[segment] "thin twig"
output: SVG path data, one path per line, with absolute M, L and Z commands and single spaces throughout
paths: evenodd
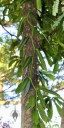
M 8 88 L 0 92 L 1 93 L 5 93 L 5 91 L 6 91 L 10 88 L 12 87 L 10 85 Z
M 0 24 L 5 31 L 12 37 L 13 36 L 17 38 L 20 43 L 20 38 L 19 40 L 18 36 L 15 35 L 10 33 L 2 24 L 0 21 Z
M 11 36 L 15 36 L 17 39 L 17 35 L 16 37 L 13 33 L 12 35 L 0 22 L 0 24 L 5 31 Z
M 54 91 L 56 92 L 60 91 L 64 89 L 64 87 L 56 90 Z

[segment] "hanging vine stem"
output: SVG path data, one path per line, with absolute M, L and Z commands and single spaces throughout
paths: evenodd
M 27 18 L 27 20 L 28 24 L 32 27 L 30 28 L 33 28 L 33 26 Z
M 29 78 L 34 89 L 36 92 L 36 89 L 33 83 L 31 78 Z

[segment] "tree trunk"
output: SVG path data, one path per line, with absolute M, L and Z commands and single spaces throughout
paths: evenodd
M 64 128 L 64 102 L 63 104 L 62 113 L 61 124 L 61 128 Z
M 33 56 L 33 60 L 32 71 L 33 76 L 32 77 L 33 84 L 36 86 L 38 81 L 37 78 L 37 58 L 36 51 L 35 49 L 39 47 L 39 39 L 36 34 L 32 37 L 32 28 L 30 26 L 28 22 L 29 22 L 34 26 L 38 26 L 37 25 L 33 20 L 33 18 L 32 20 L 30 16 L 29 15 L 28 21 L 27 20 L 24 24 L 23 35 L 23 37 L 25 37 L 29 36 L 30 38 L 27 43 L 28 44 L 25 44 L 24 48 L 25 58 L 29 56 Z M 22 108 L 21 113 L 22 111 L 21 116 L 21 128 L 32 128 L 33 123 L 32 118 L 32 114 L 33 108 L 29 108 L 26 112 L 25 109 L 26 105 L 28 100 L 30 96 L 35 95 L 35 91 L 32 85 L 31 84 L 30 89 L 27 95 L 25 97 L 24 95 L 24 91 L 22 95 L 22 101 L 21 99 L 22 105 L 21 110 Z M 27 16 L 29 11 L 31 11 L 35 16 L 36 14 L 36 9 L 35 4 L 36 6 L 35 2 L 34 0 L 33 5 L 31 4 L 33 3 L 26 2 L 24 5 L 23 10 L 22 14 L 23 12 L 23 16 Z M 31 75 L 30 70 L 30 66 L 28 66 L 27 71 L 25 69 L 23 76 L 23 78 L 27 76 L 30 77 L 30 73 Z M 32 42 L 32 38 L 33 38 L 34 43 L 34 47 L 33 44 L 30 42 Z
M 22 103 L 22 106 L 21 109 L 23 110 L 21 111 L 22 113 L 21 113 L 21 128 L 32 128 L 33 122 L 32 122 L 32 111 L 33 111 L 33 108 L 30 108 L 26 112 L 25 107 L 28 100 L 31 95 L 33 95 L 34 92 L 34 90 L 30 90 L 30 92 L 27 95 L 26 97 L 24 97 L 22 96 L 22 101 L 23 101 Z M 24 100 L 24 101 L 23 100 Z M 24 103 L 23 103 L 24 102 Z

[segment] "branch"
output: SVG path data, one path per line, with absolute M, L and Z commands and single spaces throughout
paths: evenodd
M 21 100 L 17 101 L 7 101 L 3 100 L 5 101 L 0 101 L 0 106 L 1 104 L 4 105 L 15 104 L 21 104 Z
M 12 34 L 0 23 L 0 24 L 5 31 L 11 36 L 15 36 L 16 38 L 18 37 Z
M 4 105 L 11 104 L 13 104 L 18 103 L 16 104 L 21 103 L 21 100 L 17 101 L 5 101 Z M 20 95 L 18 95 L 14 97 L 9 98 L 12 100 L 15 98 L 16 98 Z
M 8 88 L 0 92 L 1 93 L 5 93 L 5 91 L 6 91 L 10 88 L 12 87 L 10 85 Z
M 20 43 L 20 39 L 16 36 L 15 35 L 10 33 L 2 24 L 0 21 L 0 24 L 5 31 L 12 37 L 13 36 L 17 38 Z M 12 24 L 11 22 L 8 22 L 3 24 L 6 26 L 8 26 Z
M 54 92 L 56 92 L 60 91 L 64 89 L 64 87 L 59 89 L 58 89 Z

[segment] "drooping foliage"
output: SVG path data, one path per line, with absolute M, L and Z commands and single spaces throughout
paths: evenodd
M 29 93 L 30 89 L 31 84 L 32 85 L 35 91 L 35 96 L 31 96 L 28 101 L 28 103 L 26 107 L 26 109 L 30 107 L 34 108 L 34 110 L 32 114 L 33 124 L 33 128 L 45 128 L 45 123 L 49 122 L 51 120 L 53 113 L 53 108 L 52 103 L 54 102 L 60 115 L 61 115 L 61 111 L 62 99 L 59 95 L 52 91 L 48 89 L 48 82 L 50 79 L 53 80 L 55 79 L 54 74 L 55 72 L 55 75 L 58 70 L 58 66 L 59 68 L 58 62 L 62 60 L 62 58 L 64 58 L 64 15 L 64 4 L 63 0 L 59 1 L 59 0 L 52 1 L 54 0 L 34 0 L 36 1 L 30 0 L 3 0 L 0 2 L 1 12 L 2 15 L 0 19 L 0 24 L 6 31 L 6 28 L 4 27 L 11 25 L 15 25 L 17 29 L 17 33 L 15 36 L 15 40 L 13 37 L 14 35 L 9 32 L 7 33 L 11 35 L 11 39 L 7 41 L 8 45 L 10 45 L 10 47 L 9 49 L 11 53 L 11 56 L 9 66 L 11 67 L 12 65 L 13 69 L 13 73 L 17 75 L 17 77 L 21 77 L 23 74 L 23 72 L 26 72 L 29 66 L 30 68 L 30 77 L 25 77 L 21 83 L 19 84 L 17 89 L 16 90 L 17 93 L 20 93 L 21 91 L 25 91 L 25 96 Z M 38 86 L 34 85 L 32 78 L 33 74 L 33 69 L 34 54 L 30 52 L 30 56 L 26 57 L 25 58 L 24 48 L 27 43 L 30 39 L 31 41 L 31 46 L 33 47 L 34 51 L 36 54 L 38 59 L 37 64 L 38 64 L 37 71 L 38 81 L 37 85 Z M 24 7 L 28 2 L 28 9 L 31 4 L 32 8 L 34 5 L 34 3 L 35 1 L 36 15 L 34 15 L 33 10 L 32 12 L 30 8 L 28 12 L 27 11 L 27 15 L 23 15 L 24 10 L 25 8 Z M 28 24 L 31 31 L 30 36 L 26 34 L 28 36 L 24 37 L 23 35 L 23 31 L 26 24 Z M 50 65 L 50 67 L 54 66 L 53 72 L 48 70 L 48 68 L 46 62 Z M 34 43 L 35 40 L 35 43 L 38 38 L 38 46 L 36 49 Z M 37 38 L 34 40 L 34 36 L 35 34 Z M 51 95 L 52 93 L 53 97 L 49 96 L 50 93 Z M 31 24 L 33 23 L 37 24 L 35 25 Z M 29 19 L 31 19 L 31 23 L 30 21 Z

